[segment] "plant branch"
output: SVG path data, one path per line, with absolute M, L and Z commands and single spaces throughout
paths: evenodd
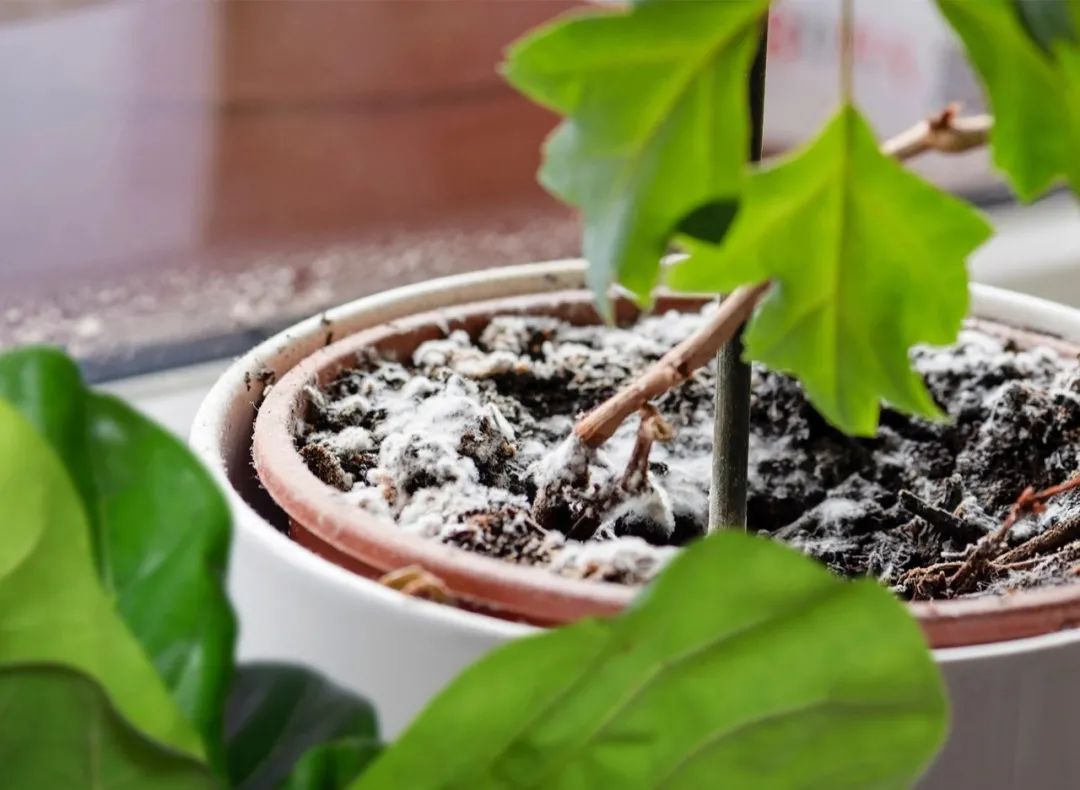
M 882 147 L 883 152 L 902 161 L 930 151 L 945 153 L 961 153 L 986 145 L 993 125 L 993 116 L 981 115 L 958 117 L 959 105 L 951 104 L 943 110 L 887 141 Z
M 657 408 L 650 403 L 644 403 L 640 410 L 641 418 L 634 446 L 620 482 L 623 489 L 631 493 L 638 493 L 648 486 L 649 460 L 652 446 L 656 441 L 665 442 L 670 441 L 674 436 L 673 427 L 663 419 Z
M 636 412 L 647 402 L 687 380 L 692 373 L 713 358 L 720 347 L 730 339 L 749 316 L 769 283 L 739 287 L 721 303 L 715 313 L 699 329 L 669 351 L 633 382 L 579 420 L 573 430 L 585 445 L 596 449 L 612 436 L 625 419 Z
M 648 401 L 684 382 L 695 370 L 714 358 L 723 345 L 734 337 L 771 284 L 767 282 L 738 288 L 722 302 L 718 310 L 696 331 L 676 346 L 624 388 L 581 418 L 573 430 L 587 447 L 597 448 L 613 435 L 620 425 Z M 992 123 L 991 116 L 956 117 L 956 105 L 951 106 L 883 143 L 880 150 L 901 162 L 928 151 L 959 153 L 987 143 Z

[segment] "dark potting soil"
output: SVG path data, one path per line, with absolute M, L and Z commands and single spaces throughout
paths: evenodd
M 671 313 L 644 319 L 630 329 L 576 327 L 550 318 L 497 317 L 475 341 L 462 332 L 423 344 L 409 361 L 365 357 L 323 390 L 308 389 L 309 414 L 297 428 L 297 446 L 312 471 L 350 501 L 414 533 L 513 562 L 542 566 L 562 575 L 639 585 L 652 577 L 682 544 L 703 534 L 707 524 L 713 373 L 705 369 L 655 402 L 660 418 L 648 458 L 632 452 L 641 421 L 635 416 L 599 452 L 591 453 L 569 437 L 576 417 L 602 401 L 698 326 L 702 315 Z M 873 575 L 909 599 L 993 593 L 1071 581 L 1080 553 L 1080 493 L 1069 490 L 1023 516 L 998 544 L 985 537 L 1000 526 L 1025 487 L 1043 488 L 1072 478 L 1080 463 L 1080 367 L 1048 348 L 1019 349 L 1011 342 L 969 327 L 953 348 L 915 348 L 912 360 L 950 420 L 938 424 L 884 409 L 876 438 L 859 440 L 837 432 L 810 407 L 794 379 L 754 366 L 748 512 L 749 528 L 798 548 L 845 576 Z M 952 576 L 980 542 L 979 562 L 970 562 L 962 584 Z

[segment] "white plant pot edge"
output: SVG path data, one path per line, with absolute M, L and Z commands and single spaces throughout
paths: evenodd
M 297 546 L 260 516 L 234 487 L 228 476 L 228 457 L 239 448 L 228 446 L 230 406 L 247 387 L 246 376 L 272 361 L 279 365 L 279 375 L 321 344 L 329 322 L 350 332 L 417 312 L 503 296 L 583 287 L 584 262 L 573 259 L 484 270 L 431 280 L 364 297 L 298 323 L 267 340 L 236 360 L 215 384 L 196 413 L 190 444 L 228 494 L 236 523 L 229 584 L 240 625 L 240 658 L 279 658 L 306 661 L 348 686 L 358 686 L 348 664 L 332 653 L 336 648 L 357 655 L 348 644 L 349 629 L 334 614 L 308 608 L 303 595 L 316 595 L 310 606 L 346 603 L 341 611 L 380 612 L 380 620 L 392 629 L 366 642 L 382 640 L 375 652 L 396 646 L 384 638 L 420 641 L 416 649 L 433 648 L 442 670 L 428 677 L 410 677 L 400 658 L 391 662 L 372 661 L 386 678 L 401 677 L 388 688 L 359 687 L 355 690 L 374 699 L 388 736 L 399 730 L 426 699 L 470 661 L 497 644 L 538 631 L 535 627 L 410 598 L 349 572 Z M 975 668 L 1022 656 L 1029 673 L 1038 659 L 1080 667 L 1080 629 L 1072 629 L 1026 639 L 933 651 L 948 677 L 952 666 L 966 677 Z M 1080 341 L 1080 312 L 1045 300 L 988 286 L 972 285 L 972 313 Z M 1001 768 L 986 772 L 987 783 L 967 785 L 973 778 L 970 764 L 954 775 L 968 786 L 1003 787 Z M 303 624 L 318 643 L 326 632 L 328 644 L 304 644 L 288 632 Z M 935 769 L 932 785 L 950 786 L 952 772 Z M 441 650 L 433 643 L 452 636 L 456 649 Z M 294 621 L 280 614 L 295 602 Z M 959 703 L 950 681 L 954 707 Z M 1078 757 L 1075 776 L 1080 777 L 1080 761 Z M 1025 782 L 1034 776 L 1025 768 Z

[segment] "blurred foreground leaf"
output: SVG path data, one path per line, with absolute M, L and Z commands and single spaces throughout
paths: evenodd
M 230 696 L 226 716 L 228 773 L 231 785 L 239 790 L 273 787 L 288 778 L 285 786 L 291 790 L 320 790 L 343 787 L 379 752 L 378 730 L 374 712 L 370 704 L 317 674 L 301 667 L 270 663 L 240 666 Z
M 945 737 L 947 713 L 940 676 L 918 628 L 904 606 L 875 581 L 844 582 L 810 559 L 771 541 L 726 531 L 687 547 L 627 613 L 607 621 L 590 620 L 508 644 L 463 672 L 353 786 L 357 790 L 504 787 L 573 788 L 674 788 L 905 787 L 919 776 Z
M 221 765 L 222 709 L 232 671 L 235 622 L 223 588 L 231 518 L 225 500 L 208 473 L 182 442 L 117 399 L 86 389 L 73 362 L 57 349 L 27 348 L 0 356 L 0 397 L 17 407 L 52 445 L 75 483 L 89 519 L 101 584 L 115 599 L 117 611 L 154 664 L 178 704 L 199 731 L 213 765 Z
M 203 752 L 198 736 L 168 692 L 154 668 L 128 630 L 97 578 L 89 543 L 89 531 L 79 497 L 53 450 L 26 420 L 7 403 L 0 401 L 0 500 L 5 506 L 0 558 L 0 668 L 32 663 L 62 664 L 77 669 L 99 683 L 117 710 L 144 735 L 189 754 L 199 756 Z

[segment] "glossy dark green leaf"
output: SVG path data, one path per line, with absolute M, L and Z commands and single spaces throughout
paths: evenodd
M 645 303 L 658 279 L 659 264 L 678 225 L 702 205 L 736 196 L 749 149 L 747 78 L 768 4 L 765 0 L 727 0 L 723 2 L 645 3 L 626 12 L 598 11 L 576 15 L 542 28 L 511 48 L 505 68 L 506 77 L 523 93 L 568 118 L 548 141 L 540 179 L 552 193 L 583 210 L 585 227 L 584 251 L 589 263 L 588 280 L 602 306 L 607 304 L 607 286 L 617 281 Z
M 376 740 L 361 738 L 348 738 L 337 740 L 310 750 L 298 761 L 282 785 L 280 790 L 341 790 L 357 779 L 371 762 L 381 753 L 382 745 Z
M 55 349 L 31 348 L 0 355 L 0 396 L 21 411 L 51 444 L 76 484 L 89 517 L 101 583 L 115 599 L 118 612 L 154 664 L 179 705 L 199 731 L 213 764 L 221 765 L 221 712 L 231 673 L 236 624 L 222 587 L 231 528 L 228 508 L 215 483 L 183 443 L 117 399 L 92 392 L 84 386 L 73 363 Z
M 0 786 L 14 790 L 168 790 L 212 790 L 221 786 L 204 765 L 144 737 L 117 713 L 100 687 L 85 675 L 66 667 L 41 665 L 0 668 Z
M 880 152 L 870 127 L 852 107 L 844 108 L 812 144 L 778 165 L 756 172 L 748 181 L 740 211 L 721 246 L 689 240 L 686 245 L 692 256 L 672 270 L 669 283 L 678 290 L 721 293 L 741 284 L 773 280 L 774 287 L 754 315 L 744 335 L 748 357 L 798 376 L 815 407 L 832 423 L 850 434 L 871 435 L 876 431 L 881 401 L 923 417 L 936 417 L 938 409 L 908 360 L 909 349 L 917 343 L 945 344 L 954 341 L 968 308 L 966 257 L 990 235 L 989 225 L 963 202 L 937 190 Z
M 234 787 L 255 789 L 275 786 L 289 775 L 297 761 L 314 748 L 294 783 L 306 777 L 317 777 L 348 768 L 351 762 L 338 743 L 328 750 L 326 744 L 348 739 L 357 745 L 353 758 L 361 765 L 370 759 L 379 739 L 374 711 L 368 703 L 317 674 L 302 667 L 270 663 L 261 663 L 239 667 L 230 695 L 226 715 L 228 776 Z
M 63 462 L 87 509 L 86 515 L 91 524 L 91 536 L 99 569 L 103 564 L 100 547 L 97 509 L 88 506 L 94 500 L 93 468 L 89 462 L 88 433 L 85 429 L 86 419 L 86 398 L 82 396 L 83 388 L 82 378 L 76 366 L 63 354 L 48 348 L 26 348 L 0 354 L 0 398 L 15 406 L 35 427 L 48 442 Z
M 26 419 L 7 403 L 0 400 L 0 500 L 4 508 L 0 546 L 0 667 L 33 663 L 52 663 L 72 666 L 97 681 L 126 720 L 149 737 L 197 757 L 203 752 L 197 733 L 170 696 L 157 672 L 118 614 L 114 600 L 103 589 L 94 566 L 88 528 L 81 501 L 64 468 L 49 445 Z
M 587 621 L 508 644 L 462 673 L 352 787 L 358 790 L 517 788 L 829 788 L 905 787 L 919 776 L 945 737 L 947 714 L 941 679 L 918 627 L 903 604 L 873 580 L 847 583 L 816 562 L 776 543 L 734 532 L 722 532 L 686 548 L 628 612 L 608 621 Z

